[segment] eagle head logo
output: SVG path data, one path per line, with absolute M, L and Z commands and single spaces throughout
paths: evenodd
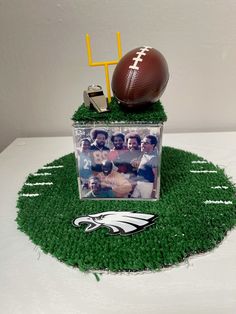
M 84 231 L 89 232 L 96 230 L 100 227 L 105 227 L 109 229 L 109 234 L 114 235 L 129 235 L 143 230 L 151 225 L 155 222 L 156 217 L 155 215 L 140 213 L 135 213 L 127 211 L 106 211 L 108 212 L 103 212 L 80 217 L 76 218 L 73 222 L 74 226 L 78 227 L 82 224 L 89 224 Z

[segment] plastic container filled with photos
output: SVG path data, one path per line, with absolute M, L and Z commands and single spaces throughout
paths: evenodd
M 77 122 L 74 126 L 74 139 L 78 178 L 79 194 L 81 199 L 114 199 L 137 200 L 155 200 L 159 199 L 160 183 L 160 172 L 161 156 L 162 124 L 155 125 L 139 124 L 119 124 L 115 123 L 109 126 L 97 125 L 79 125 Z

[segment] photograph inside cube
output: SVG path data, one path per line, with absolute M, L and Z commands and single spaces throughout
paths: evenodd
M 114 125 L 113 126 L 99 127 L 82 127 L 78 125 L 74 127 L 74 137 L 77 166 L 79 193 L 81 199 L 123 199 L 134 200 L 151 199 L 155 200 L 159 199 L 160 179 L 161 143 L 162 125 L 149 126 L 135 125 Z

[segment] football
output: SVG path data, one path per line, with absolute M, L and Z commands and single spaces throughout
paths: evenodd
M 114 71 L 111 84 L 112 91 L 119 104 L 127 108 L 135 109 L 146 106 L 155 102 L 161 97 L 166 87 L 169 77 L 169 72 L 167 63 L 164 57 L 160 52 L 153 48 L 148 46 L 143 46 L 138 48 L 134 49 L 123 56 L 118 63 Z

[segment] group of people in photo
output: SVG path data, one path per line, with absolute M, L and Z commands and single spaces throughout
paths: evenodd
M 109 137 L 108 131 L 101 129 L 92 129 L 89 137 L 82 138 L 79 143 L 78 160 L 78 169 L 81 186 L 81 197 L 86 198 L 155 198 L 156 194 L 158 173 L 158 140 L 156 136 L 148 134 L 141 138 L 137 132 L 130 132 L 126 134 L 119 132 L 114 133 Z M 107 144 L 112 142 L 111 149 Z

